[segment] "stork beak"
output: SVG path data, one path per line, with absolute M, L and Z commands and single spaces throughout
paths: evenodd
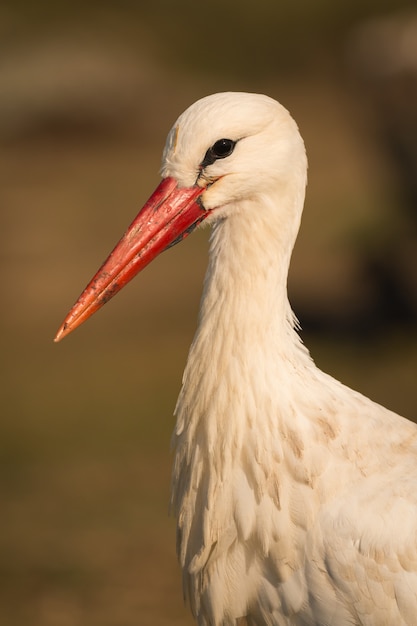
M 204 189 L 197 186 L 180 188 L 174 178 L 168 177 L 163 179 L 127 230 L 119 242 L 72 307 L 56 335 L 54 341 L 58 342 L 80 325 L 109 300 L 160 253 L 183 239 L 202 221 L 206 218 L 209 213 L 197 202 Z

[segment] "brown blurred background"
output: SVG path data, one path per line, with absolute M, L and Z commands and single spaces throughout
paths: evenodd
M 274 0 L 195 3 L 185 1 L 34 3 L 21 0 L 0 5 L 0 117 L 1 279 L 4 303 L 1 309 L 0 526 L 0 626 L 115 626 L 192 624 L 183 603 L 175 554 L 174 523 L 167 515 L 170 475 L 172 414 L 188 349 L 194 330 L 207 254 L 207 231 L 199 232 L 158 259 L 105 309 L 60 345 L 52 344 L 52 336 L 68 309 L 158 181 L 158 168 L 166 133 L 180 112 L 198 97 L 220 90 L 262 91 L 280 100 L 294 114 L 306 142 L 310 164 L 306 209 L 290 275 L 291 300 L 304 328 L 302 335 L 319 365 L 340 379 L 400 413 L 417 418 L 417 13 L 399 0 L 356 0 L 279 3 Z

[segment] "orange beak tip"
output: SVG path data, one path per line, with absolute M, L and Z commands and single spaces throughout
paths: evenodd
M 63 337 L 63 332 L 61 328 L 60 328 L 56 334 L 53 340 L 56 343 L 60 342 Z
M 53 340 L 56 343 L 60 342 L 68 333 L 67 330 L 68 327 L 67 323 L 63 323 L 58 330 Z

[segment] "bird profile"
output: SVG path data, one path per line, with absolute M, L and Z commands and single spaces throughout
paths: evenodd
M 162 181 L 73 307 L 55 337 L 58 342 L 103 305 L 158 254 L 183 239 L 202 223 L 211 225 L 210 251 L 197 329 L 189 354 L 175 413 L 171 508 L 177 519 L 177 546 L 185 595 L 198 626 L 360 626 L 414 626 L 417 622 L 417 426 L 347 387 L 317 368 L 297 333 L 297 323 L 287 296 L 288 269 L 302 214 L 307 176 L 307 162 L 304 144 L 294 120 L 283 106 L 265 95 L 229 92 L 211 95 L 194 103 L 181 115 L 168 135 L 162 161 Z

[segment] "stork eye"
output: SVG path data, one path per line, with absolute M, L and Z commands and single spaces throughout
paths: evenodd
M 221 139 L 216 141 L 214 145 L 212 146 L 211 150 L 213 154 L 216 158 L 224 158 L 230 155 L 233 151 L 236 142 L 232 140 L 228 139 Z
M 224 138 L 217 141 L 208 149 L 202 162 L 201 167 L 203 168 L 214 163 L 216 160 L 225 158 L 231 155 L 237 142 L 230 139 Z

